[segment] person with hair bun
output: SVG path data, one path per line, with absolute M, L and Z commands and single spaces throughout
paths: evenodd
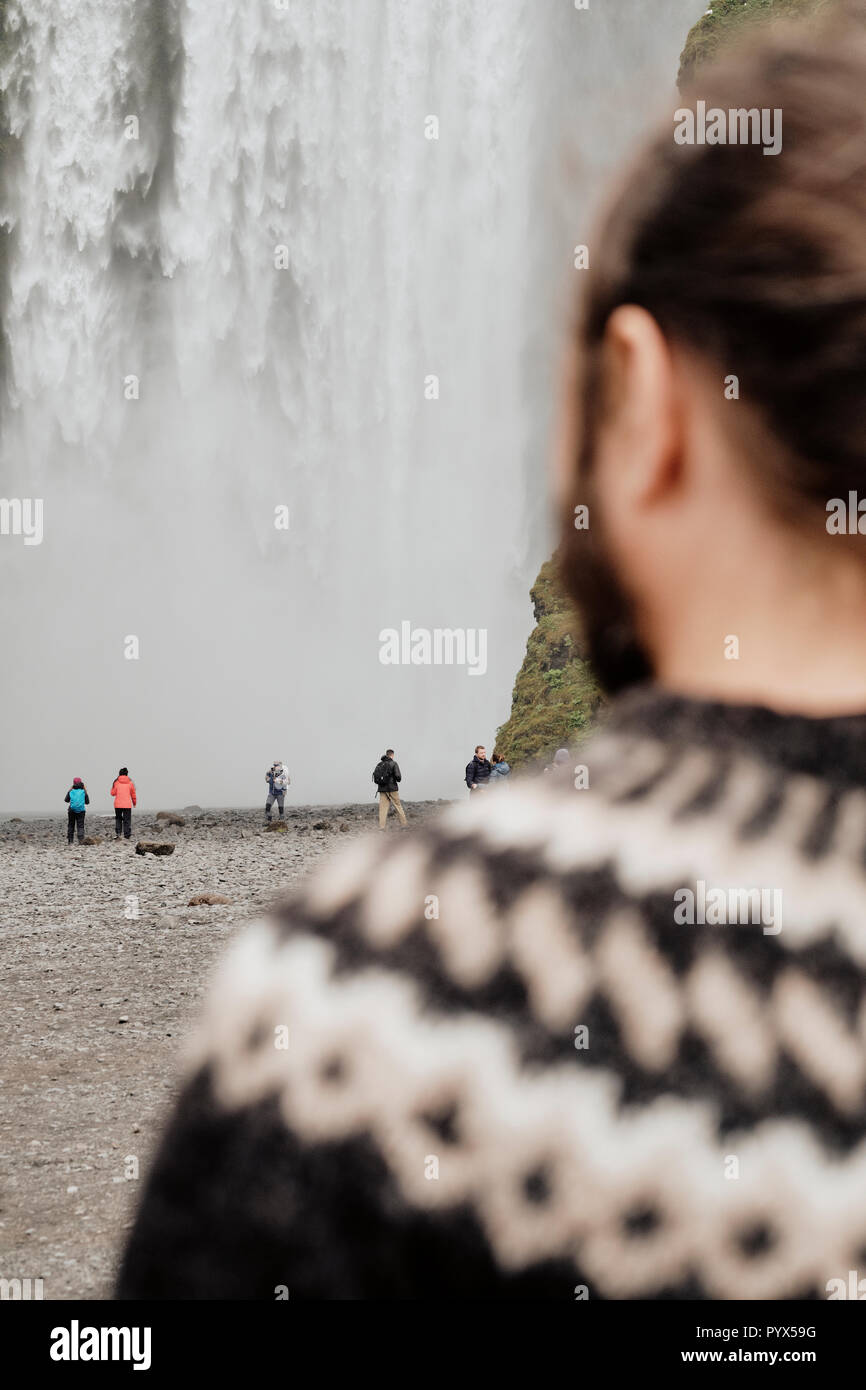
M 156 1160 L 120 1270 L 121 1298 L 271 1298 L 277 1284 L 297 1298 L 656 1299 L 798 1300 L 843 1297 L 866 1252 L 866 541 L 857 520 L 866 486 L 866 32 L 862 6 L 841 6 L 824 27 L 762 28 L 751 44 L 699 77 L 685 104 L 783 112 L 780 153 L 768 159 L 759 144 L 677 144 L 670 114 L 623 178 L 595 233 L 565 380 L 556 490 L 563 517 L 562 571 L 582 615 L 585 652 L 612 699 L 602 725 L 579 750 L 581 777 L 524 779 L 506 796 L 470 797 L 393 847 L 360 842 L 304 884 L 227 962 L 196 1041 L 185 1089 Z M 293 1046 L 276 1052 L 273 1029 L 291 1018 Z M 855 523 L 840 534 L 840 498 Z M 588 508 L 589 527 L 575 528 L 576 507 Z

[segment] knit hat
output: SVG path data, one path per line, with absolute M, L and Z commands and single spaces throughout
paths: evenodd
M 77 776 L 73 778 L 73 786 L 83 785 L 83 782 L 81 778 Z

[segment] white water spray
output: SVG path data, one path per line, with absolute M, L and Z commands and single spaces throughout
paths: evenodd
M 2 218 L 10 228 L 4 300 L 5 378 L 1 403 L 3 496 L 44 499 L 44 543 L 27 549 L 0 538 L 6 724 L 0 796 L 4 810 L 51 809 L 74 773 L 86 776 L 97 809 L 120 763 L 129 764 L 145 803 L 252 804 L 275 752 L 287 757 L 299 801 L 365 799 L 372 767 L 385 745 L 398 749 L 406 797 L 460 795 L 461 770 L 476 742 L 494 743 L 531 623 L 527 588 L 549 544 L 545 473 L 557 354 L 574 287 L 570 247 L 588 234 L 589 193 L 671 86 L 678 50 L 699 7 L 690 0 L 625 0 L 581 12 L 561 0 L 8 0 L 12 40 L 2 76 L 12 143 L 4 168 Z M 382 665 L 378 633 L 409 621 L 420 628 L 486 632 L 488 663 L 480 680 L 454 665 Z M 576 178 L 562 195 L 568 151 L 579 152 Z M 274 526 L 279 507 L 288 508 L 289 529 Z

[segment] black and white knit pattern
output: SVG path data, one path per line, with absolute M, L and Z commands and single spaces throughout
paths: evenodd
M 393 844 L 361 839 L 309 883 L 304 893 L 244 938 L 226 963 L 190 1053 L 190 1081 L 155 1165 L 121 1271 L 120 1297 L 274 1298 L 279 1287 L 294 1297 L 545 1297 L 778 1299 L 825 1295 L 826 1283 L 866 1264 L 866 718 L 816 720 L 698 702 L 644 690 L 622 699 L 582 755 L 590 785 L 581 791 L 529 784 L 474 800 Z M 674 921 L 674 892 L 702 881 L 717 888 L 780 890 L 782 929 L 770 934 L 759 924 L 681 925 Z

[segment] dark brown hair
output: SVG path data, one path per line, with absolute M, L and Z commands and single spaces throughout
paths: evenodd
M 782 112 L 782 152 L 765 156 L 761 144 L 677 144 L 673 104 L 669 118 L 629 171 L 591 242 L 591 264 L 578 327 L 579 457 L 575 459 L 573 495 L 563 516 L 560 569 L 581 616 L 577 650 L 589 658 L 599 682 L 611 694 L 652 676 L 651 661 L 637 634 L 632 605 L 610 556 L 596 506 L 593 463 L 596 437 L 612 385 L 604 367 L 604 336 L 611 313 L 622 303 L 646 308 L 671 344 L 699 356 L 719 377 L 719 400 L 742 446 L 736 451 L 766 500 L 789 522 L 825 534 L 827 501 L 866 489 L 866 0 L 838 0 L 827 20 L 754 30 L 744 46 L 716 65 L 700 71 L 682 94 L 680 108 L 765 109 Z M 576 531 L 572 506 L 588 503 L 592 524 Z M 736 375 L 739 399 L 725 402 L 724 379 Z
M 699 73 L 681 97 L 682 107 L 765 108 L 782 111 L 782 150 L 766 156 L 760 144 L 675 144 L 673 116 L 636 162 L 595 236 L 580 329 L 584 428 L 591 433 L 603 400 L 601 346 L 609 315 L 619 304 L 638 304 L 651 313 L 668 339 L 695 350 L 718 366 L 720 401 L 725 374 L 736 374 L 740 396 L 765 428 L 766 440 L 752 453 L 756 475 L 783 509 L 795 513 L 866 484 L 866 5 L 841 2 L 821 28 L 805 23 L 765 31 L 721 63 Z M 732 428 L 749 414 L 731 406 Z

